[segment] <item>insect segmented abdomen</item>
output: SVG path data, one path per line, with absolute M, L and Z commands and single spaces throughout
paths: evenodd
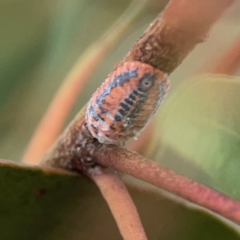
M 143 129 L 151 118 L 155 113 L 164 98 L 169 87 L 169 82 L 167 75 L 147 64 L 139 62 L 126 62 L 109 75 L 105 81 L 97 90 L 93 95 L 88 104 L 86 114 L 86 121 L 87 127 L 90 132 L 99 142 L 107 144 L 121 144 L 130 138 L 135 137 L 141 129 Z

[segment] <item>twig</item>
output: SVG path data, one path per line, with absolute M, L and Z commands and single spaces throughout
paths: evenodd
M 138 40 L 127 55 L 117 66 L 127 61 L 140 61 L 151 65 L 167 73 L 171 73 L 184 59 L 193 49 L 198 43 L 204 41 L 212 25 L 219 19 L 221 15 L 235 0 L 190 0 L 172 0 L 168 5 L 161 15 L 160 14 L 145 32 L 142 37 Z
M 64 133 L 55 144 L 43 161 L 45 165 L 86 172 L 87 168 L 85 164 L 88 160 L 97 160 L 101 163 L 108 166 L 114 166 L 115 168 L 167 190 L 190 201 L 205 207 L 226 217 L 236 222 L 240 223 L 240 203 L 197 183 L 176 174 L 173 171 L 160 167 L 157 163 L 151 162 L 137 154 L 122 148 L 109 148 L 98 143 L 85 128 L 84 108 L 81 115 L 76 117 Z M 210 28 L 213 24 L 234 0 L 194 0 L 190 1 L 184 0 L 172 0 L 162 15 L 158 17 L 137 42 L 128 54 L 116 67 L 127 61 L 141 61 L 152 65 L 157 68 L 166 72 L 171 73 L 183 60 L 195 46 L 198 42 L 203 41 Z
M 124 240 L 147 240 L 147 238 L 141 223 L 141 221 L 135 206 L 125 186 L 115 170 L 108 169 L 103 172 L 99 167 L 95 167 L 100 169 L 94 169 L 89 176 L 96 184 L 100 190 L 110 209 L 112 213 Z
M 105 150 L 99 150 L 93 154 L 97 157 L 97 162 L 105 166 L 109 166 L 135 177 L 152 184 L 194 203 L 206 208 L 227 218 L 237 223 L 240 223 L 240 202 L 229 197 L 221 193 L 215 191 L 203 185 L 177 174 L 171 170 L 163 167 L 154 162 L 143 157 L 135 152 L 122 148 L 115 147 L 113 148 L 102 148 Z
M 227 50 L 217 61 L 217 63 L 213 65 L 211 69 L 208 72 L 215 74 L 224 74 L 231 75 L 235 73 L 235 71 L 237 71 L 240 66 L 240 38 L 238 38 Z
M 126 57 L 117 64 L 115 68 L 127 61 L 142 61 L 152 65 L 169 73 L 173 71 L 191 51 L 198 42 L 203 40 L 210 28 L 221 15 L 235 0 L 201 0 L 203 1 L 195 0 L 190 1 L 186 0 L 172 0 L 163 12 L 161 16 L 160 14 L 145 32 L 143 36 L 137 41 Z M 75 117 L 75 118 L 65 131 L 63 135 L 59 138 L 43 160 L 43 164 L 47 164 L 58 167 L 66 168 L 74 162 L 74 164 L 81 159 L 85 159 L 89 154 L 85 146 L 87 142 L 91 142 L 91 135 L 87 134 L 83 134 L 83 127 L 85 123 L 84 116 L 84 108 L 81 114 Z M 82 142 L 85 144 L 78 144 Z
M 109 30 L 100 40 L 89 47 L 77 62 L 64 81 L 57 92 L 35 132 L 27 148 L 22 159 L 23 162 L 33 164 L 37 164 L 47 150 L 53 143 L 56 139 L 68 115 L 81 91 L 96 67 L 109 50 L 117 43 L 122 36 L 131 26 L 134 20 L 139 14 L 142 9 L 146 6 L 147 2 L 146 0 L 138 0 L 133 2 L 130 6 Z

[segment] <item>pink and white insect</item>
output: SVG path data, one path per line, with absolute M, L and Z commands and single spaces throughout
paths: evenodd
M 146 125 L 158 109 L 164 98 L 169 88 L 169 80 L 166 74 L 150 65 L 136 61 L 134 62 L 126 62 L 111 73 L 93 95 L 88 104 L 85 117 L 88 130 L 99 142 L 106 144 L 122 144 L 129 139 L 137 136 L 139 133 Z

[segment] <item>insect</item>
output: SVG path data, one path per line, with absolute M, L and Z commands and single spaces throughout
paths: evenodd
M 98 139 L 99 142 L 106 144 L 122 144 L 129 139 L 137 136 L 139 133 L 146 125 L 157 110 L 164 98 L 169 87 L 169 80 L 166 74 L 150 65 L 136 61 L 132 62 L 127 62 L 112 72 L 92 96 L 87 106 L 86 114 L 85 118 L 87 127 L 93 137 Z

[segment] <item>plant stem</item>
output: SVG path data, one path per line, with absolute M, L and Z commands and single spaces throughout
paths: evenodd
M 203 1 L 195 0 L 190 1 L 186 0 L 172 0 L 168 5 L 161 15 L 159 15 L 145 32 L 141 38 L 137 41 L 126 57 L 117 64 L 115 68 L 127 61 L 142 61 L 152 65 L 166 72 L 171 72 L 176 68 L 198 43 L 204 39 L 210 28 L 218 19 L 221 15 L 235 0 L 201 0 Z M 88 155 L 88 150 L 84 148 L 87 142 L 92 142 L 90 134 L 84 134 L 83 127 L 85 123 L 84 117 L 85 109 L 83 108 L 81 112 L 72 122 L 56 142 L 52 148 L 44 158 L 43 163 L 52 166 L 65 168 L 73 163 L 78 167 L 83 164 L 75 164 Z M 81 148 L 81 155 L 79 152 L 78 148 Z
M 113 147 L 111 148 L 104 148 L 95 152 L 94 155 L 96 156 L 97 162 L 105 166 L 109 166 L 149 183 L 150 183 L 165 190 L 183 198 L 193 203 L 197 204 L 223 216 L 237 223 L 240 223 L 240 202 L 229 197 L 221 193 L 215 191 L 205 186 L 178 174 L 166 168 L 162 167 L 157 163 L 143 157 L 137 153 L 123 148 Z
M 141 223 L 141 221 L 136 208 L 125 186 L 115 170 L 109 169 L 104 171 L 99 167 L 95 167 L 99 169 L 95 170 L 95 169 L 91 171 L 90 177 L 96 184 L 100 190 L 110 209 L 112 213 L 124 240 L 147 240 L 147 238 Z
M 125 240 L 143 240 L 147 239 L 135 207 L 124 185 L 112 170 L 98 174 L 89 172 L 89 168 L 85 166 L 86 159 L 90 158 L 100 164 L 111 167 L 150 183 L 194 203 L 204 207 L 240 224 L 240 202 L 232 199 L 205 186 L 179 175 L 168 169 L 164 168 L 132 151 L 116 146 L 112 147 L 104 146 L 95 142 L 88 133 L 84 134 L 84 109 L 81 115 L 77 117 L 53 147 L 44 160 L 44 164 L 47 165 L 82 171 L 93 179 L 98 186 L 109 206 L 113 214 L 121 233 Z M 199 42 L 203 41 L 211 26 L 235 0 L 172 0 L 164 11 L 150 26 L 125 57 L 119 62 L 115 68 L 128 61 L 140 61 L 151 65 L 167 73 L 171 73 L 177 67 Z M 56 96 L 40 125 L 23 159 L 31 164 L 34 158 L 35 164 L 56 138 L 66 117 L 84 84 L 106 51 L 115 41 L 107 39 L 105 43 L 100 41 L 98 48 L 90 48 L 88 58 L 84 57 L 84 62 L 80 61 L 81 68 L 77 65 L 70 74 L 67 81 Z
M 201 205 L 234 221 L 240 223 L 240 203 L 224 195 L 214 191 L 200 184 L 181 176 L 146 159 L 135 153 L 123 148 L 105 146 L 98 143 L 86 130 L 84 117 L 85 109 L 83 109 L 81 114 L 77 116 L 45 157 L 42 163 L 44 165 L 57 167 L 84 172 L 88 171 L 85 162 L 90 159 L 106 166 L 110 166 L 136 177 L 151 183 L 192 202 Z M 149 64 L 165 72 L 170 73 L 174 70 L 193 49 L 197 43 L 203 41 L 213 23 L 218 20 L 221 15 L 235 0 L 190 0 L 172 0 L 164 11 L 150 26 L 143 35 L 136 43 L 124 59 L 118 63 L 115 68 L 127 61 L 141 61 Z
M 167 73 L 173 72 L 174 70 L 194 48 L 198 43 L 204 41 L 212 25 L 219 19 L 222 14 L 235 0 L 190 0 L 171 0 L 166 8 L 149 27 L 145 32 L 142 37 L 138 40 L 130 51 L 116 67 L 127 61 L 140 61 L 151 65 Z

